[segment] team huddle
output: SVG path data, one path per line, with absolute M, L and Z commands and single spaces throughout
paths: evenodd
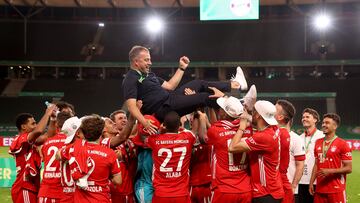
M 19 133 L 10 146 L 9 153 L 15 157 L 17 173 L 11 192 L 13 202 L 39 203 L 76 202 L 144 202 L 198 203 L 217 202 L 236 203 L 261 202 L 272 203 L 315 202 L 319 203 L 346 202 L 346 175 L 352 171 L 351 150 L 345 141 L 336 135 L 336 130 L 340 124 L 340 117 L 333 113 L 324 114 L 322 121 L 316 110 L 309 108 L 304 109 L 302 113 L 303 134 L 299 135 L 290 130 L 296 110 L 289 101 L 281 99 L 274 104 L 264 100 L 257 100 L 257 89 L 253 84 L 242 99 L 225 94 L 233 89 L 243 91 L 248 89 L 247 82 L 240 67 L 236 69 L 236 74 L 229 82 L 209 82 L 201 80 L 193 80 L 178 87 L 190 61 L 185 55 L 179 59 L 179 67 L 171 79 L 167 81 L 150 72 L 151 61 L 149 49 L 141 46 L 135 46 L 129 51 L 130 69 L 122 82 L 125 104 L 130 113 L 128 118 L 124 110 L 116 110 L 107 118 L 95 114 L 77 117 L 73 105 L 62 101 L 47 105 L 46 112 L 37 124 L 32 114 L 24 113 L 17 115 L 16 123 Z M 321 121 L 322 131 L 316 129 L 316 124 Z M 42 161 L 44 166 L 42 176 L 40 173 Z

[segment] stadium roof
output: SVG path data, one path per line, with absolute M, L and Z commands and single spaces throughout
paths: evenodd
M 0 0 L 0 5 L 9 5 L 9 4 L 17 6 L 34 6 L 61 7 L 82 7 L 105 8 L 134 8 L 155 7 L 160 8 L 183 7 L 199 7 L 199 0 Z M 260 2 L 262 6 L 273 5 L 278 5 L 295 4 L 299 5 L 304 4 L 315 4 L 319 3 L 319 0 L 261 0 Z M 326 3 L 345 3 L 356 2 L 359 0 L 326 0 Z

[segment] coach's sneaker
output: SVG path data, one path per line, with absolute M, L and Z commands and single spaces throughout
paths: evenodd
M 246 94 L 242 99 L 239 100 L 242 101 L 242 102 L 246 109 L 252 111 L 257 98 L 257 90 L 255 85 L 252 85 L 249 90 Z
M 231 81 L 234 81 L 239 83 L 240 85 L 240 90 L 247 90 L 248 88 L 247 82 L 245 78 L 244 74 L 240 66 L 238 66 L 237 69 L 235 77 L 232 78 Z

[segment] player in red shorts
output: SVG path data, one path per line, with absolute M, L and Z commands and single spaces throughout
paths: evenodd
M 195 142 L 195 137 L 193 133 L 189 131 L 184 131 L 178 132 L 180 124 L 180 116 L 175 112 L 170 112 L 165 117 L 164 122 L 165 132 L 158 135 L 151 135 L 148 139 L 148 146 L 153 150 L 152 154 L 154 166 L 153 169 L 153 185 L 155 190 L 152 201 L 154 203 L 172 202 L 173 203 L 191 203 L 189 192 L 189 168 L 192 148 Z
M 280 143 L 281 147 L 280 158 L 280 166 L 279 168 L 283 185 L 284 193 L 284 197 L 281 203 L 294 203 L 294 196 L 292 186 L 289 181 L 287 175 L 287 171 L 289 166 L 290 158 L 290 135 L 287 129 L 287 125 L 293 117 L 295 113 L 295 109 L 293 105 L 289 101 L 285 100 L 278 100 L 276 103 L 276 113 L 275 117 L 277 121 L 280 132 Z
M 230 153 L 228 147 L 240 124 L 238 118 L 243 112 L 243 106 L 237 98 L 233 97 L 222 97 L 217 99 L 217 102 L 220 107 L 219 111 L 217 112 L 219 120 L 211 125 L 207 132 L 207 144 L 213 145 L 215 155 L 213 169 L 213 181 L 212 185 L 215 186 L 213 196 L 211 201 L 215 203 L 218 202 L 224 202 L 233 203 L 237 202 L 242 203 L 250 203 L 252 198 L 250 176 L 248 170 L 248 161 L 246 152 L 242 153 Z M 203 113 L 200 117 L 204 117 Z M 200 121 L 204 121 L 204 119 L 200 119 Z M 243 122 L 245 126 L 247 122 Z M 204 122 L 201 126 L 205 126 Z
M 336 130 L 340 124 L 340 117 L 336 114 L 331 113 L 323 115 L 322 130 L 326 137 L 317 140 L 315 144 L 314 155 L 315 153 L 315 165 L 314 165 L 311 177 L 309 191 L 311 195 L 314 195 L 314 202 L 317 203 L 340 203 L 338 202 L 346 203 L 346 174 L 351 173 L 352 171 L 352 155 L 351 150 L 347 143 L 336 135 Z M 315 192 L 313 184 L 316 178 L 317 183 Z
M 246 126 L 240 126 L 234 137 L 233 137 L 229 147 L 229 151 L 234 153 L 239 152 L 249 152 L 249 160 L 251 179 L 253 191 L 253 203 L 280 203 L 284 195 L 282 183 L 279 170 L 280 158 L 280 146 L 279 131 L 277 125 L 278 124 L 275 118 L 276 108 L 271 102 L 259 100 L 255 103 L 252 115 L 252 123 L 256 129 L 251 137 L 241 140 Z M 242 121 L 249 117 L 245 111 L 241 116 Z
M 40 176 L 35 176 L 36 180 L 32 180 L 27 176 L 25 176 L 25 167 L 27 163 L 27 158 L 31 151 L 36 151 L 36 148 L 33 144 L 38 137 L 42 134 L 47 124 L 50 117 L 55 115 L 56 109 L 56 105 L 49 105 L 39 123 L 37 124 L 32 115 L 27 113 L 23 113 L 18 115 L 16 119 L 16 126 L 19 131 L 19 133 L 14 140 L 10 146 L 9 153 L 15 157 L 16 166 L 17 172 L 16 179 L 13 185 L 11 190 L 12 200 L 15 203 L 37 203 L 37 195 L 39 188 L 40 184 Z M 39 171 L 35 171 L 33 172 L 39 173 Z
M 41 152 L 44 164 L 44 168 L 43 177 L 40 187 L 39 193 L 38 195 L 39 199 L 39 203 L 58 203 L 62 198 L 63 192 L 63 188 L 61 182 L 61 168 L 60 161 L 56 160 L 55 157 L 58 150 L 62 148 L 65 144 L 65 140 L 67 136 L 63 133 L 57 133 L 55 136 L 48 138 L 45 143 L 41 147 Z M 60 112 L 57 116 L 55 124 L 57 132 L 59 132 L 65 121 L 66 120 L 71 117 L 71 114 L 66 112 Z
M 87 182 L 86 186 L 78 184 L 76 186 L 74 197 L 74 202 L 78 203 L 87 202 L 93 203 L 104 202 L 111 202 L 110 196 L 109 181 L 110 179 L 115 184 L 120 185 L 122 181 L 120 167 L 117 157 L 114 151 L 106 147 L 99 144 L 100 139 L 105 123 L 103 119 L 96 115 L 88 116 L 83 119 L 80 129 L 80 135 L 82 133 L 87 143 L 81 148 L 74 147 L 74 152 L 81 149 L 81 153 L 86 154 L 85 160 L 89 160 L 90 164 L 80 166 L 80 168 L 84 167 L 88 167 L 88 172 L 85 176 L 81 177 L 82 180 L 86 180 Z M 83 158 L 79 155 L 74 157 L 76 162 L 80 163 L 78 158 Z M 73 173 L 72 174 L 75 181 L 76 179 Z

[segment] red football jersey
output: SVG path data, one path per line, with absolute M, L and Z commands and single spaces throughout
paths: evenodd
M 277 126 L 270 126 L 265 129 L 261 131 L 254 132 L 253 136 L 246 139 L 245 141 L 250 148 L 249 157 L 250 163 L 251 177 L 253 189 L 253 197 L 260 197 L 265 196 L 270 194 L 273 198 L 278 199 L 283 198 L 284 194 L 283 187 L 281 179 L 279 170 L 280 158 L 280 140 L 279 136 L 280 132 Z
M 192 148 L 195 142 L 195 137 L 192 132 L 187 131 L 183 131 L 178 133 L 168 133 L 157 135 L 151 135 L 148 140 L 148 145 L 153 150 L 152 154 L 154 167 L 153 170 L 153 185 L 155 190 L 154 195 L 161 197 L 177 197 L 189 195 L 189 170 Z
M 242 193 L 251 191 L 251 187 L 250 178 L 248 170 L 248 162 L 247 153 L 229 153 L 228 148 L 232 139 L 239 127 L 239 122 L 240 121 L 236 120 L 232 122 L 224 120 L 214 122 L 208 130 L 208 144 L 214 145 L 214 152 L 215 156 L 214 165 L 214 171 L 213 175 L 215 175 L 214 179 L 215 183 L 211 185 L 218 187 L 219 191 L 223 193 Z
M 43 157 L 44 166 L 43 177 L 40 188 L 38 196 L 40 197 L 55 198 L 60 199 L 62 196 L 62 190 L 63 190 L 61 182 L 61 176 L 60 161 L 56 160 L 55 157 L 58 150 L 62 148 L 65 144 L 66 135 L 62 134 L 57 134 L 52 137 L 47 139 L 47 141 L 43 144 L 41 149 Z
M 212 146 L 208 145 L 201 144 L 195 147 L 194 147 L 191 158 L 190 167 L 190 186 L 194 186 L 212 183 L 211 182 L 211 160 Z
M 88 174 L 89 175 L 87 181 L 89 186 L 84 189 L 77 187 L 75 191 L 74 198 L 74 202 L 80 203 L 83 202 L 91 202 L 95 203 L 102 202 L 110 202 L 109 178 L 113 175 L 120 173 L 120 166 L 116 155 L 114 151 L 106 147 L 93 143 L 87 143 L 86 147 L 88 151 L 88 155 L 93 166 L 89 169 Z M 77 151 L 76 147 L 74 150 Z
M 319 170 L 323 168 L 340 168 L 343 160 L 352 160 L 352 154 L 351 150 L 346 141 L 340 138 L 336 138 L 332 143 L 326 143 L 330 145 L 326 154 L 324 157 L 323 150 L 323 146 L 324 138 L 316 140 L 314 152 L 315 158 L 315 164 L 317 164 L 317 169 Z M 316 180 L 317 181 L 316 190 L 317 193 L 334 193 L 343 192 L 346 188 L 346 174 L 332 174 L 325 177 L 318 176 Z
M 100 145 L 104 146 L 108 148 L 112 148 L 110 147 L 111 145 L 111 138 L 102 138 L 104 139 L 100 138 L 101 140 L 100 141 Z
M 61 182 L 63 189 L 63 196 L 61 200 L 61 202 L 67 202 L 69 203 L 74 202 L 74 198 L 75 186 L 73 179 L 71 175 L 71 171 L 69 163 L 70 157 L 71 159 L 71 155 L 70 153 L 74 150 L 73 145 L 74 147 L 73 143 L 70 143 L 60 149 L 61 159 Z
M 279 128 L 280 134 L 280 165 L 279 170 L 280 172 L 283 185 L 283 187 L 290 190 L 292 188 L 287 176 L 287 170 L 289 166 L 290 156 L 290 135 L 286 128 L 282 127 Z
M 36 147 L 29 143 L 27 139 L 29 133 L 24 133 L 17 136 L 16 137 L 13 141 L 10 147 L 9 153 L 14 156 L 16 164 L 16 173 L 17 171 L 16 179 L 12 187 L 24 188 L 28 190 L 30 190 L 36 192 L 39 190 L 40 176 L 35 176 L 36 180 L 30 179 L 25 177 L 25 168 L 27 164 L 27 158 L 28 156 L 31 160 L 31 156 L 28 155 L 32 151 L 32 147 L 36 152 Z M 38 174 L 39 174 L 40 171 L 34 171 Z
M 137 165 L 137 149 L 133 142 L 129 139 L 124 143 L 120 145 L 115 149 L 122 151 L 121 152 L 122 156 L 121 160 L 119 160 L 121 168 L 122 178 L 122 184 L 119 186 L 111 184 L 110 186 L 111 188 L 111 194 L 115 193 L 124 195 L 128 195 L 134 192 L 134 181 L 136 173 Z

